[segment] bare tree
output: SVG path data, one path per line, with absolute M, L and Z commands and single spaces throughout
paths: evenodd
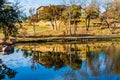
M 86 2 L 87 0 L 63 0 L 63 4 L 65 4 L 66 6 L 71 7 L 69 8 L 69 15 L 68 15 L 68 25 L 69 25 L 69 31 L 70 31 L 70 35 L 72 35 L 71 17 L 72 17 L 72 13 L 71 12 L 72 12 L 72 5 L 79 5 L 79 6 L 82 6 L 84 2 Z M 76 30 L 76 27 L 74 27 L 74 32 Z M 76 24 L 76 23 L 75 24 Z M 76 25 L 75 25 L 76 26 Z
M 99 16 L 100 8 L 100 4 L 98 3 L 101 3 L 97 0 L 91 0 L 91 3 L 85 8 L 86 16 L 86 28 L 87 32 L 90 26 L 90 23 L 92 18 L 98 18 Z
M 34 32 L 36 31 L 35 26 L 37 24 L 35 24 L 37 21 L 37 15 L 35 13 L 35 8 L 30 8 L 29 11 L 30 15 L 29 20 L 30 20 L 30 24 L 32 24 L 34 33 L 34 37 L 36 33 Z
M 108 28 L 112 34 L 114 34 L 116 29 L 117 29 L 117 28 L 119 24 L 118 24 L 120 21 L 120 7 L 119 3 L 120 5 L 120 0 L 116 0 L 112 1 L 114 0 L 110 0 L 105 2 L 104 1 L 103 9 L 104 7 L 105 11 L 102 16 L 103 16 L 103 18 L 106 23 Z

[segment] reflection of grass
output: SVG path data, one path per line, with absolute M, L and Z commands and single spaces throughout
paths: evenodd
M 112 42 L 103 42 L 99 43 L 101 42 L 95 42 L 97 43 L 92 44 L 94 43 L 84 44 L 76 44 L 76 48 L 78 53 L 81 54 L 86 54 L 86 49 L 88 52 L 88 47 L 85 47 L 88 45 L 89 46 L 89 50 L 90 52 L 94 52 L 98 53 L 101 51 L 99 50 L 108 51 L 109 46 L 111 46 Z M 53 50 L 53 49 L 57 48 L 55 49 L 59 49 L 54 51 L 58 52 L 64 52 L 62 53 L 68 52 L 68 51 L 70 48 L 70 44 L 59 44 L 55 43 L 51 44 L 53 43 L 47 44 L 48 43 L 44 44 L 40 44 L 42 45 L 36 44 L 36 51 L 45 52 L 52 52 Z M 30 49 L 34 51 L 34 46 L 31 42 L 31 44 L 20 44 L 15 47 L 18 48 L 25 50 L 30 50 Z M 116 50 L 119 50 L 120 44 L 120 42 L 114 42 L 114 47 L 115 45 Z M 74 44 L 72 44 L 72 48 L 74 49 L 73 52 L 75 49 L 75 48 Z

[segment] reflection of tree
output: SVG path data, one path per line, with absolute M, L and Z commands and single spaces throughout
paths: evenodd
M 96 53 L 92 51 L 90 51 L 90 47 L 88 44 L 86 47 L 87 61 L 87 67 L 88 65 L 87 69 L 88 67 L 91 71 L 93 76 L 97 76 L 102 73 L 106 74 L 110 75 L 109 74 L 113 72 L 119 74 L 120 74 L 120 66 L 119 68 L 120 62 L 119 63 L 120 59 L 120 54 L 116 54 L 116 48 L 114 44 L 113 43 L 109 46 L 108 46 L 107 50 L 103 51 L 98 51 L 100 52 Z M 101 67 L 103 64 L 104 66 L 104 67 L 102 70 Z M 87 73 L 86 76 L 88 76 Z
M 18 72 L 16 72 L 8 67 L 4 64 L 3 65 L 1 58 L 0 61 L 0 80 L 5 78 L 7 76 L 9 78 L 14 78 L 17 73 Z
M 81 48 L 82 49 L 86 50 L 87 59 L 83 61 L 85 66 L 83 66 L 83 64 L 81 68 L 81 66 L 82 62 L 80 58 L 81 56 L 81 54 L 80 54 L 82 51 L 78 53 L 78 50 L 80 50 L 79 46 L 76 45 L 78 44 L 69 44 L 65 45 L 65 43 L 63 46 L 65 51 L 61 52 L 62 51 L 58 52 L 59 50 L 56 49 L 58 48 L 62 48 L 57 45 L 57 48 L 56 47 L 55 45 L 53 51 L 47 52 L 48 51 L 44 52 L 37 51 L 38 50 L 37 48 L 36 51 L 35 51 L 32 51 L 36 49 L 33 49 L 30 51 L 24 51 L 24 56 L 26 56 L 31 57 L 32 67 L 30 68 L 34 68 L 34 69 L 39 66 L 39 63 L 47 68 L 53 68 L 54 66 L 55 70 L 57 70 L 65 66 L 70 66 L 72 69 L 67 72 L 66 71 L 65 77 L 64 75 L 65 80 L 72 79 L 70 80 L 74 80 L 76 79 L 76 72 L 78 73 L 77 75 L 81 76 L 85 78 L 84 80 L 89 79 L 89 76 L 96 77 L 97 77 L 101 74 L 110 75 L 108 74 L 115 73 L 120 74 L 120 66 L 119 68 L 120 62 L 120 54 L 118 54 L 119 52 L 116 51 L 116 47 L 115 44 L 111 44 L 110 46 L 106 45 L 99 45 L 99 46 L 95 44 L 96 45 L 92 46 L 89 44 L 88 44 L 84 47 L 87 49 Z M 75 70 L 77 69 L 81 69 L 79 68 L 83 69 L 84 70 Z M 102 64 L 104 68 L 101 69 L 101 68 Z M 84 69 L 82 68 L 83 67 L 84 67 Z M 117 55 L 116 54 L 117 52 Z
M 33 44 L 33 51 L 31 51 L 32 52 L 32 55 L 31 55 L 31 68 L 32 70 L 36 70 L 38 65 L 37 65 L 37 62 L 36 62 L 37 56 L 40 56 L 36 54 L 39 54 L 39 53 L 37 53 L 37 51 L 36 51 L 36 44 Z M 37 56 L 36 56 L 37 55 Z
M 47 53 L 43 53 L 42 55 L 39 55 L 39 58 L 36 54 L 37 59 L 36 57 L 36 61 L 48 68 L 50 68 L 54 66 L 55 68 L 55 70 L 57 70 L 63 67 L 63 66 L 67 66 L 68 65 L 72 67 L 72 69 L 75 69 L 80 68 L 82 62 L 79 58 L 79 57 L 76 56 L 78 55 L 71 54 L 71 60 L 72 58 L 71 62 L 72 64 L 69 63 L 69 59 L 70 55 L 66 53 L 63 53 L 59 52 L 61 53 L 57 52 L 45 52 Z
M 71 66 L 72 70 L 67 71 L 65 75 L 64 80 L 77 80 L 78 78 L 76 75 L 76 71 L 77 73 L 76 69 L 80 69 L 82 64 L 82 60 L 80 59 L 79 58 L 77 54 L 80 54 L 76 52 L 78 51 L 78 48 L 76 44 L 72 45 L 74 44 L 70 44 L 69 50 L 68 54 L 69 52 L 67 59 L 67 63 L 68 61 L 69 66 Z M 78 74 L 79 76 L 79 73 Z
M 76 74 L 77 73 L 73 70 L 66 72 L 64 79 L 65 80 L 78 80 Z
M 94 52 L 90 51 L 90 47 L 87 43 L 86 48 L 87 60 L 87 65 L 89 66 L 90 70 L 93 70 L 91 71 L 95 73 L 92 74 L 96 73 L 93 71 L 95 71 L 92 63 L 94 58 Z
M 120 54 L 117 59 L 114 61 L 114 65 L 112 69 L 113 72 L 119 74 L 120 74 Z
M 26 58 L 32 56 L 33 52 L 32 50 L 27 51 L 29 50 L 25 50 L 21 49 L 22 53 L 23 51 L 23 56 Z
M 116 53 L 116 48 L 113 42 L 108 48 L 106 53 L 110 56 L 113 61 Z
M 118 53 L 117 53 L 115 44 L 113 42 L 108 48 L 107 53 L 109 56 L 111 60 L 111 65 L 112 63 L 111 67 L 111 71 L 117 74 L 120 74 L 120 54 Z
M 64 49 L 68 51 L 68 53 L 64 52 L 56 52 L 56 50 L 59 50 L 60 46 L 59 48 L 58 45 L 56 49 L 56 45 L 54 48 L 52 52 L 44 52 L 36 51 L 36 45 L 34 45 L 33 49 L 29 51 L 25 50 L 23 50 L 23 56 L 26 57 L 31 57 L 31 65 L 32 63 L 31 68 L 34 69 L 35 69 L 36 65 L 37 67 L 39 62 L 40 63 L 48 68 L 55 67 L 55 70 L 57 70 L 64 66 L 68 66 L 68 65 L 72 67 L 74 69 L 80 68 L 82 61 L 77 55 L 77 51 L 78 49 L 76 44 L 70 44 L 69 46 L 65 45 L 63 45 Z

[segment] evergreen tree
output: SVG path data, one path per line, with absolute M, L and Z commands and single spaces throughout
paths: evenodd
M 6 1 L 7 0 L 0 0 L 0 29 L 3 33 L 5 38 L 6 37 L 11 36 L 15 36 L 18 31 L 18 29 L 19 27 L 14 24 L 19 23 L 19 26 L 21 26 L 21 13 L 18 6 L 19 3 L 14 4 Z

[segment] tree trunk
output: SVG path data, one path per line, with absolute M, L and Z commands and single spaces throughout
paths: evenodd
M 63 21 L 60 21 L 58 28 L 60 31 L 61 24 Z
M 33 22 L 33 27 L 34 35 L 35 37 L 36 33 L 35 30 L 36 32 L 35 26 L 35 22 Z
M 55 17 L 54 21 L 56 29 L 57 31 L 57 21 Z
M 66 34 L 68 34 L 68 26 L 66 25 L 67 21 L 66 20 L 64 24 L 66 29 Z
M 108 27 L 109 31 L 113 34 L 114 34 L 114 31 L 110 29 L 110 24 L 107 20 L 106 18 L 105 21 Z
M 71 12 L 69 10 L 69 20 L 68 18 L 69 25 L 70 35 L 71 37 L 72 33 L 71 29 L 72 31 L 71 26 Z
M 90 25 L 90 20 L 91 20 L 89 16 L 86 20 L 86 29 L 88 32 Z
M 75 19 L 74 22 L 74 35 L 76 35 L 77 28 L 76 24 L 77 26 Z
M 3 36 L 4 39 L 8 38 L 8 33 L 7 29 L 8 29 L 5 25 L 1 25 L 5 28 L 1 31 L 3 31 L 4 38 Z
M 54 31 L 54 24 L 52 19 L 50 21 L 53 29 Z

